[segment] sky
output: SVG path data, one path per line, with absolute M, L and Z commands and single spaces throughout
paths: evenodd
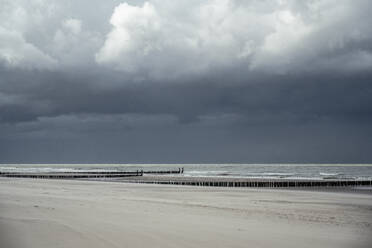
M 372 2 L 368 0 L 178 0 L 119 1 L 115 0 L 0 0 L 0 163 L 372 163 L 372 55 Z

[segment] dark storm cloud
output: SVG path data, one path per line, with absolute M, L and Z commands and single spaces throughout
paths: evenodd
M 372 108 L 370 73 L 351 76 L 319 75 L 293 76 L 267 76 L 257 75 L 246 80 L 244 75 L 236 75 L 240 72 L 228 74 L 212 76 L 201 78 L 195 78 L 191 81 L 175 82 L 145 82 L 140 84 L 133 82 L 125 82 L 107 72 L 101 72 L 100 76 L 83 74 L 26 72 L 21 76 L 28 80 L 21 81 L 11 73 L 7 80 L 12 84 L 3 84 L 2 92 L 14 97 L 13 101 L 1 105 L 2 113 L 1 117 L 3 122 L 11 122 L 34 121 L 39 117 L 55 117 L 60 115 L 77 114 L 167 114 L 176 116 L 182 121 L 197 121 L 199 117 L 207 115 L 235 114 L 252 123 L 266 122 L 271 125 L 281 121 L 298 122 L 322 119 L 353 121 L 369 121 Z M 111 81 L 110 85 L 98 87 L 105 80 Z
M 372 161 L 365 148 L 371 145 L 372 101 L 372 37 L 370 26 L 369 1 L 261 1 L 147 1 L 110 2 L 86 1 L 79 7 L 59 1 L 1 1 L 0 23 L 0 161 L 47 162 L 180 162 L 280 162 L 335 162 Z M 96 13 L 86 11 L 86 5 L 97 7 Z

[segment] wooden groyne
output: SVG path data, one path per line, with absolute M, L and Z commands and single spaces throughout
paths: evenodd
M 101 175 L 119 175 L 148 174 L 179 174 L 183 173 L 183 168 L 179 168 L 178 170 L 174 170 L 150 171 L 143 170 L 131 171 L 77 171 L 57 172 L 36 173 L 11 172 L 0 172 L 0 176 L 3 175 L 8 175 L 35 174 L 58 174 L 69 175 L 74 174 Z
M 131 183 L 150 184 L 177 185 L 212 187 L 255 187 L 260 188 L 264 187 L 269 188 L 288 188 L 311 187 L 343 187 L 364 186 L 368 186 L 372 187 L 372 180 L 333 179 L 314 180 L 308 179 L 259 179 L 237 178 L 202 177 L 182 177 L 167 176 L 171 174 L 183 174 L 183 168 L 178 168 L 178 170 L 144 171 L 145 170 L 129 171 L 105 171 L 101 172 L 97 171 L 65 172 L 30 173 L 14 172 L 0 172 L 0 177 L 23 178 L 57 179 L 101 179 L 110 178 L 110 181 L 114 180 L 115 181 Z
M 153 184 L 176 185 L 198 186 L 205 187 L 253 187 L 264 188 L 262 187 L 271 188 L 281 188 L 314 187 L 341 187 L 364 186 L 372 186 L 372 180 L 333 180 L 329 179 L 319 180 L 287 180 L 281 179 L 267 180 L 269 179 L 256 180 L 250 179 L 246 180 L 242 179 L 236 179 L 231 180 L 227 179 L 194 179 L 190 178 L 184 179 L 183 178 L 171 180 L 172 179 L 143 179 L 140 178 L 136 179 L 127 179 L 121 180 L 125 182 L 145 184 Z
M 101 171 L 103 172 L 95 171 L 87 171 L 53 172 L 40 173 L 32 172 L 28 173 L 20 172 L 0 172 L 0 176 L 4 177 L 21 178 L 30 178 L 53 179 L 77 179 L 81 178 L 84 179 L 93 178 L 91 179 L 98 178 L 112 178 L 135 177 L 140 177 L 146 174 L 179 174 L 183 173 L 183 168 L 180 168 L 177 170 L 149 171 L 140 170 L 134 171 Z
M 139 172 L 140 173 L 110 174 L 89 174 L 71 173 L 67 174 L 63 173 L 46 173 L 42 174 L 30 173 L 24 174 L 26 173 L 18 173 L 0 174 L 1 177 L 22 178 L 27 178 L 48 179 L 70 179 L 91 178 L 111 178 L 132 177 L 138 177 L 143 175 Z
M 143 174 L 183 174 L 184 170 L 184 168 L 178 168 L 178 170 L 169 170 L 155 171 L 157 170 L 153 171 L 143 171 Z

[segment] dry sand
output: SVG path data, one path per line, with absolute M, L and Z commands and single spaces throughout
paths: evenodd
M 372 247 L 372 195 L 328 192 L 295 191 L 272 189 L 227 188 L 208 188 L 185 186 L 173 186 L 129 184 L 125 183 L 30 179 L 18 179 L 0 178 L 0 248 L 34 248 L 77 247 L 81 248 L 112 247 L 246 247 L 359 247 Z

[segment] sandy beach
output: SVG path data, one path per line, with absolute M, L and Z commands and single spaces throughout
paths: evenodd
M 333 192 L 324 192 L 272 189 L 194 187 L 190 186 L 149 185 L 108 182 L 99 182 L 59 180 L 0 178 L 0 239 L 2 248 L 18 248 L 81 247 L 85 248 L 112 247 L 348 247 L 372 247 L 372 197 L 368 194 Z

